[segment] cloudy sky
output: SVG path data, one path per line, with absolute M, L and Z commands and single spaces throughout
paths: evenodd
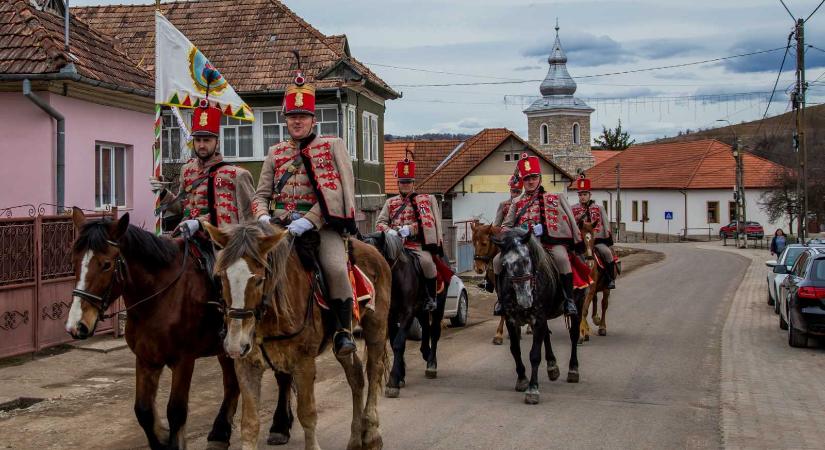
M 485 127 L 507 127 L 526 137 L 526 119 L 521 111 L 538 93 L 539 81 L 547 74 L 547 57 L 553 42 L 555 19 L 559 21 L 561 43 L 568 56 L 568 70 L 578 83 L 577 94 L 595 108 L 591 121 L 592 134 L 597 137 L 603 125 L 614 127 L 618 119 L 638 142 L 676 133 L 680 130 L 714 127 L 720 118 L 734 123 L 757 119 L 764 114 L 794 22 L 779 0 L 696 0 L 685 2 L 654 0 L 551 1 L 503 0 L 284 0 L 290 8 L 325 34 L 347 34 L 352 53 L 403 94 L 401 99 L 388 102 L 385 129 L 390 134 L 415 134 L 429 132 L 473 133 Z M 825 102 L 825 5 L 806 24 L 806 57 L 809 104 Z M 793 83 L 796 54 L 793 42 L 769 110 L 771 115 L 789 110 L 788 93 Z M 777 48 L 772 52 L 704 64 L 610 76 L 593 75 L 681 64 Z M 822 0 L 784 0 L 795 17 L 807 18 Z M 147 3 L 141 0 L 72 0 L 72 5 Z M 437 87 L 417 85 L 458 83 L 467 85 Z

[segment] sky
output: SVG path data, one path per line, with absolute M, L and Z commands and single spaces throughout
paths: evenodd
M 637 142 L 674 135 L 681 130 L 711 127 L 752 120 L 790 110 L 788 91 L 793 87 L 796 54 L 793 40 L 780 76 L 779 70 L 794 21 L 779 0 L 693 0 L 689 2 L 668 0 L 536 1 L 512 0 L 284 0 L 286 5 L 326 35 L 347 34 L 352 55 L 369 67 L 404 96 L 386 103 L 385 133 L 399 135 L 439 132 L 473 134 L 486 127 L 505 127 L 527 137 L 527 121 L 522 111 L 539 93 L 539 84 L 548 71 L 547 59 L 555 37 L 555 25 L 558 18 L 560 40 L 568 58 L 568 70 L 579 86 L 576 94 L 596 110 L 591 117 L 591 137 L 599 136 L 603 126 L 615 127 L 619 120 Z M 810 45 L 805 54 L 809 105 L 825 102 L 825 5 L 806 21 L 805 42 Z M 609 76 L 594 75 L 682 64 L 772 49 L 777 51 L 695 65 Z M 784 0 L 794 17 L 807 18 L 823 0 Z M 146 0 L 71 0 L 71 6 L 154 2 Z M 432 87 L 415 85 L 476 83 L 472 85 Z M 777 91 L 769 105 L 768 99 L 779 74 Z

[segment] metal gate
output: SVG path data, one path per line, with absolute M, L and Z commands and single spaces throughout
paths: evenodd
M 456 265 L 457 273 L 461 273 L 473 270 L 474 254 L 474 248 L 472 242 L 472 231 L 470 227 L 470 223 L 474 223 L 478 221 L 463 221 L 455 222 L 456 234 Z
M 71 293 L 75 283 L 71 257 L 71 247 L 75 237 L 75 230 L 70 216 L 45 215 L 43 206 L 24 205 L 0 209 L 0 358 L 39 350 L 72 340 L 63 327 L 72 301 Z M 98 323 L 97 333 L 112 331 L 112 319 Z M 28 217 L 11 217 L 14 208 L 28 209 Z M 103 214 L 88 214 L 87 217 L 116 216 L 116 211 Z

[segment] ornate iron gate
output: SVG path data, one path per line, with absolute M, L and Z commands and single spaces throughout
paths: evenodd
M 63 328 L 72 300 L 71 292 L 74 287 L 74 271 L 71 261 L 71 246 L 75 237 L 75 230 L 70 216 L 59 216 L 45 215 L 43 205 L 36 209 L 32 204 L 0 209 L 0 358 L 34 351 L 72 340 Z M 99 323 L 98 332 L 112 331 L 112 319 Z M 28 217 L 13 217 L 12 212 L 16 208 L 28 209 Z M 100 217 L 104 214 L 88 214 L 87 217 Z M 106 215 L 116 216 L 116 210 Z

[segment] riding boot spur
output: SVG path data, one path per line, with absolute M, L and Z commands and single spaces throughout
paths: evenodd
M 604 272 L 606 276 L 607 282 L 607 289 L 616 289 L 615 278 L 615 262 L 610 262 L 605 265 L 605 270 Z
M 430 279 L 425 279 L 424 283 L 425 285 L 425 295 L 426 295 L 424 307 L 424 311 L 430 312 L 435 310 L 437 306 L 436 300 L 437 292 L 437 278 Z
M 352 326 L 352 299 L 348 298 L 344 300 L 338 299 L 334 299 L 329 302 L 329 305 L 333 311 L 336 324 L 336 330 L 333 339 L 333 349 L 336 356 L 347 356 L 356 350 L 356 346 L 351 332 Z
M 569 317 L 577 315 L 578 313 L 573 296 L 573 273 L 561 274 L 561 282 L 562 292 L 564 299 L 564 314 Z

